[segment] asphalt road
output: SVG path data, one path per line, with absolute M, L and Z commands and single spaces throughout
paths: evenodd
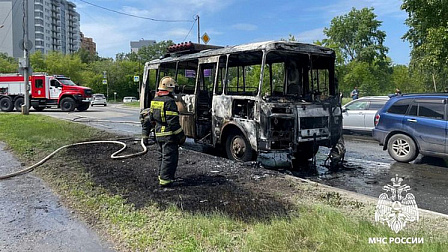
M 70 211 L 61 205 L 58 197 L 54 195 L 47 185 L 39 178 L 30 173 L 22 176 L 0 181 L 0 251 L 5 252 L 28 251 L 35 251 L 60 252 L 64 251 L 71 252 L 77 251 L 82 252 L 113 251 L 110 244 L 100 240 L 97 234 L 82 222 L 77 219 Z M 2 175 L 25 168 L 8 152 L 4 150 L 5 145 L 0 142 L 0 172 Z
M 381 146 L 369 136 L 345 135 L 347 152 L 345 168 L 336 173 L 328 173 L 322 172 L 318 175 L 309 177 L 311 180 L 344 189 L 370 196 L 377 197 L 384 192 L 383 187 L 388 184 L 392 185 L 391 179 L 397 175 L 403 179 L 402 185 L 405 184 L 409 185 L 411 189 L 408 193 L 413 193 L 419 208 L 433 211 L 441 213 L 448 214 L 448 196 L 447 192 L 448 184 L 448 166 L 446 160 L 438 158 L 426 157 L 419 156 L 416 161 L 409 163 L 400 163 L 395 161 L 388 155 L 387 151 L 383 151 Z
M 344 168 L 336 173 L 329 172 L 323 165 L 326 155 L 330 151 L 326 148 L 321 148 L 318 155 L 316 171 L 309 173 L 296 173 L 296 175 L 321 183 L 356 192 L 374 197 L 378 197 L 383 191 L 383 186 L 392 183 L 391 179 L 397 175 L 405 180 L 401 183 L 409 185 L 412 189 L 407 193 L 413 193 L 419 208 L 425 209 L 448 214 L 448 196 L 446 192 L 448 187 L 448 167 L 446 161 L 438 158 L 420 157 L 412 163 L 406 164 L 395 162 L 369 135 L 345 135 L 346 147 L 347 151 Z M 110 104 L 106 107 L 92 107 L 83 112 L 61 112 L 57 110 L 47 110 L 40 113 L 63 119 L 82 122 L 94 127 L 108 131 L 138 137 L 141 129 L 138 117 L 139 109 L 124 106 L 120 104 Z

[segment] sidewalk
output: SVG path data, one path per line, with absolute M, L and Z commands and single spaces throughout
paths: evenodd
M 11 179 L 0 181 L 0 251 L 14 252 L 19 251 L 47 251 L 45 252 L 76 251 L 84 252 L 91 251 L 114 251 L 108 243 L 101 241 L 97 234 L 86 225 L 71 215 L 69 210 L 62 206 L 59 200 L 42 180 L 31 173 Z M 0 142 L 0 174 L 4 175 L 23 168 L 10 152 L 5 151 L 5 144 Z

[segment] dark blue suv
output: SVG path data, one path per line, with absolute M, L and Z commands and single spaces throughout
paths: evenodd
M 391 157 L 399 162 L 408 162 L 412 161 L 420 154 L 428 156 L 448 157 L 447 140 L 447 107 L 448 93 L 442 94 L 409 94 L 391 97 L 384 107 L 377 112 L 374 120 L 373 138 L 377 140 L 383 146 L 383 150 L 387 149 Z

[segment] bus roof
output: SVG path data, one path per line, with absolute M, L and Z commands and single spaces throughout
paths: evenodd
M 303 43 L 282 41 L 268 41 L 264 42 L 260 42 L 226 47 L 214 49 L 206 49 L 201 51 L 188 54 L 183 54 L 177 55 L 173 53 L 163 58 L 150 61 L 146 63 L 147 66 L 157 64 L 173 62 L 206 57 L 222 55 L 231 54 L 242 52 L 248 52 L 261 51 L 265 50 L 268 51 L 272 50 L 307 54 L 326 55 L 331 57 L 335 57 L 335 53 L 332 49 L 316 45 Z

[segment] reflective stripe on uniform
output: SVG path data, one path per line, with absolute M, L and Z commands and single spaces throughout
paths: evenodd
M 182 132 L 182 128 L 177 129 L 179 130 L 174 131 L 174 134 L 180 134 L 178 133 Z
M 162 128 L 162 132 L 158 133 L 158 132 L 155 133 L 156 137 L 166 136 L 180 134 L 178 133 L 182 132 L 182 128 L 180 128 L 177 130 L 173 132 L 174 131 L 171 131 L 163 132 L 164 128 Z
M 164 122 L 165 122 L 165 117 L 164 106 L 164 102 L 162 101 L 151 101 L 151 108 L 153 113 L 155 108 L 160 110 L 161 121 Z
M 172 111 L 166 111 L 166 115 L 176 116 L 180 115 L 176 112 Z
M 154 109 L 158 109 L 163 110 L 164 106 L 164 102 L 162 101 L 151 101 L 151 108 Z
M 159 175 L 158 180 L 159 178 L 159 184 L 162 185 L 167 185 L 173 182 L 170 180 L 166 180 L 162 179 Z

